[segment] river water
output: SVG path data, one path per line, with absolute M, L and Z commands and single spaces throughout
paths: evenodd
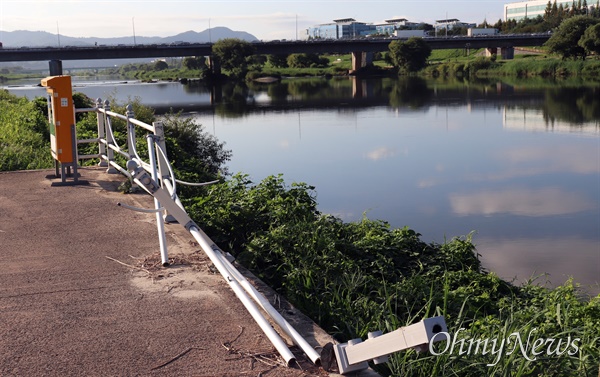
M 485 267 L 505 278 L 520 282 L 538 275 L 538 283 L 560 284 L 571 276 L 593 294 L 600 293 L 600 106 L 600 84 L 571 81 L 555 84 L 546 80 L 461 82 L 429 81 L 418 79 L 292 79 L 273 84 L 231 85 L 210 89 L 198 84 L 127 82 L 113 78 L 83 79 L 74 78 L 74 89 L 94 98 L 112 98 L 120 102 L 137 97 L 145 104 L 163 111 L 171 107 L 184 110 L 233 151 L 233 158 L 228 165 L 229 172 L 246 172 L 256 183 L 267 176 L 282 173 L 287 183 L 304 182 L 315 186 L 320 210 L 348 221 L 360 220 L 364 216 L 389 222 L 392 227 L 408 226 L 421 234 L 424 241 L 441 243 L 450 238 L 474 232 L 474 241 Z M 8 87 L 11 92 L 31 98 L 45 93 L 36 80 Z

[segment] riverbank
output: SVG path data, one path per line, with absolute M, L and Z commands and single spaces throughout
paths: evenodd
M 492 78 L 514 77 L 521 78 L 540 77 L 544 78 L 563 79 L 573 77 L 579 77 L 597 81 L 600 76 L 600 60 L 590 58 L 586 60 L 564 60 L 560 58 L 536 55 L 527 55 L 521 58 L 510 60 L 496 60 L 492 58 L 480 57 L 443 62 L 428 66 L 421 74 L 425 76 L 436 77 Z

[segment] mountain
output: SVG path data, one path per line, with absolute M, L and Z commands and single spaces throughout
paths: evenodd
M 106 38 L 86 37 L 84 38 L 72 37 L 40 31 L 33 31 L 19 30 L 10 32 L 0 31 L 0 42 L 2 42 L 4 48 L 32 47 L 82 46 L 105 45 L 116 45 L 123 44 L 127 45 L 140 44 L 167 44 L 181 42 L 196 43 L 215 42 L 221 39 L 230 38 L 237 38 L 251 42 L 258 39 L 251 34 L 240 31 L 234 31 L 226 27 L 215 27 L 201 32 L 187 31 L 173 36 L 165 37 L 157 37 L 135 36 L 135 42 L 133 36 Z

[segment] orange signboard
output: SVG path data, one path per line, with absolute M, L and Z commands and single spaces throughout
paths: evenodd
M 71 76 L 51 76 L 42 79 L 41 84 L 47 88 L 48 100 L 48 116 L 50 124 L 51 151 L 54 158 L 62 164 L 69 163 L 76 163 L 76 144 L 75 121 L 75 110 L 72 97 Z

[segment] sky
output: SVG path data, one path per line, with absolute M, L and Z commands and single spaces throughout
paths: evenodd
M 493 23 L 502 18 L 503 6 L 508 0 L 356 0 L 212 0 L 163 1 L 151 0 L 0 0 L 0 31 L 30 30 L 41 31 L 73 37 L 120 37 L 134 35 L 167 37 L 191 30 L 200 32 L 212 27 L 224 26 L 236 31 L 245 31 L 262 40 L 301 38 L 303 31 L 312 26 L 343 18 L 353 18 L 361 22 L 380 22 L 386 19 L 402 17 L 410 21 L 433 23 L 438 19 L 456 18 L 462 21 L 480 23 L 485 19 Z

